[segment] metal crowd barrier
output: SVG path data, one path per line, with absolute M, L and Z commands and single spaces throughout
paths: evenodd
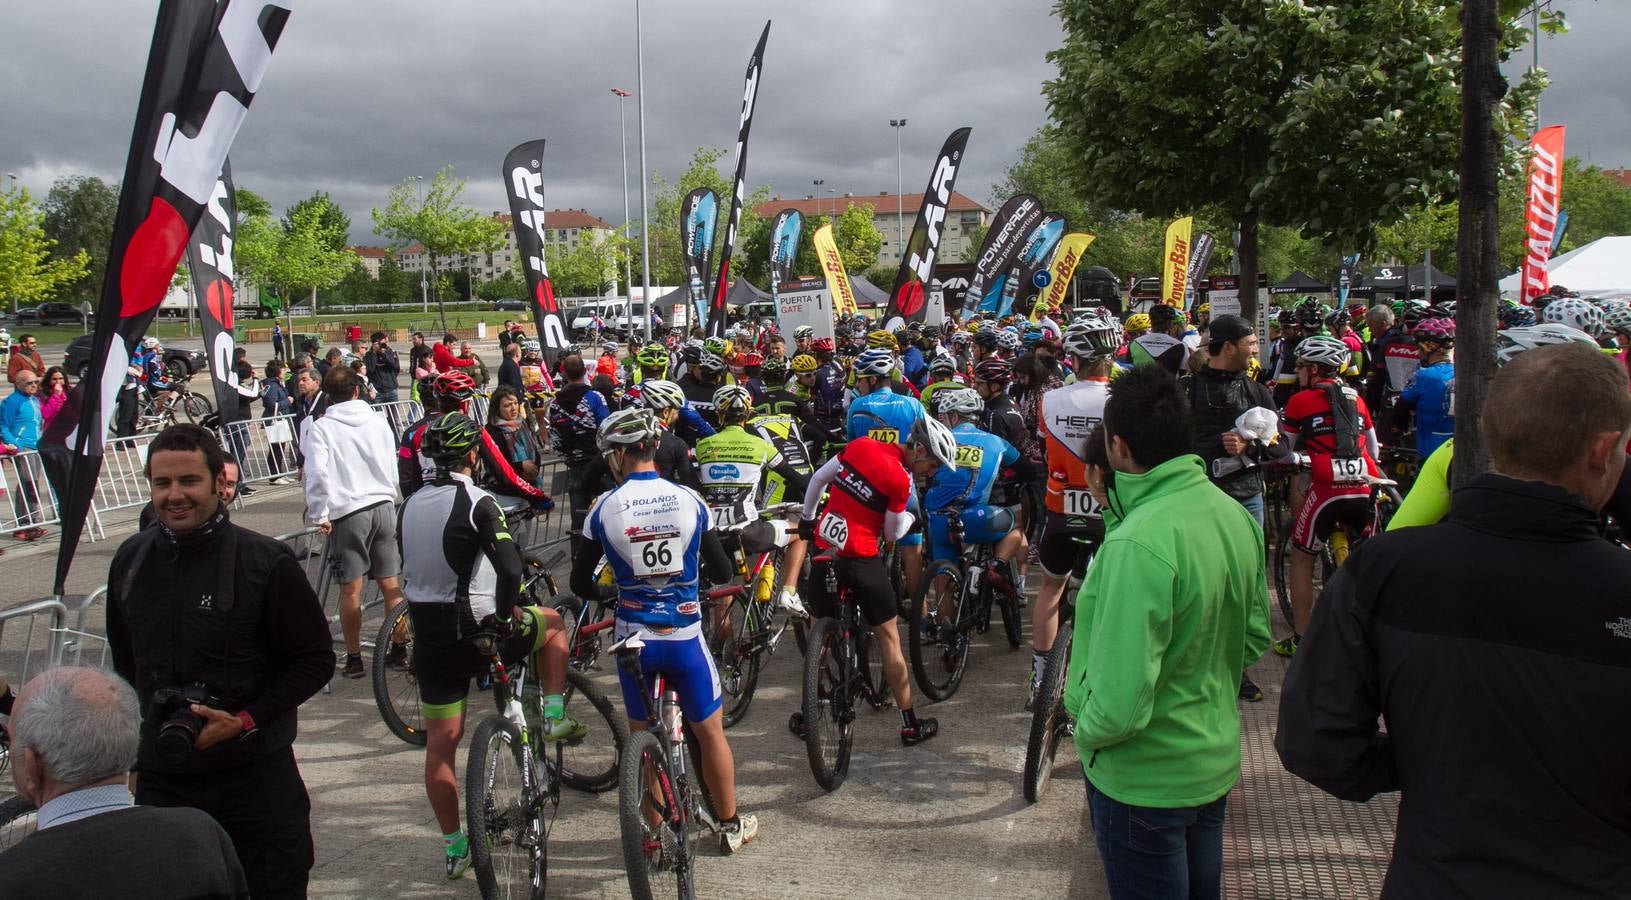
M 55 496 L 46 478 L 41 458 L 36 451 L 26 451 L 0 457 L 0 533 L 9 532 L 55 524 L 61 519 Z
M 156 433 L 144 433 L 131 436 L 110 438 L 105 441 L 103 462 L 92 504 L 93 512 L 97 514 L 145 505 L 150 499 L 150 491 L 145 474 L 148 447 L 156 437 Z
M 104 585 L 87 595 L 74 601 L 72 608 L 74 625 L 59 630 L 60 649 L 58 657 L 61 664 L 78 666 L 90 664 L 102 668 L 108 668 L 109 646 L 105 634 L 91 631 L 87 620 L 90 609 L 97 601 L 105 599 L 108 587 Z M 88 642 L 98 647 L 94 659 L 88 659 L 86 651 Z
M 419 402 L 412 400 L 401 400 L 393 402 L 374 405 L 372 408 L 387 419 L 393 435 L 399 437 L 406 428 L 423 416 L 423 407 Z
M 62 659 L 63 633 L 68 614 L 67 605 L 55 599 L 44 598 L 0 612 L 0 660 L 4 661 L 0 667 L 13 685 L 22 686 L 32 673 L 59 665 Z
M 290 414 L 224 423 L 220 430 L 223 445 L 239 463 L 241 482 L 265 481 L 281 477 L 292 477 L 298 469 L 296 447 L 295 415 Z

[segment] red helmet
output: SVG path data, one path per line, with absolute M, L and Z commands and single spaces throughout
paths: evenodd
M 764 359 L 760 353 L 754 352 L 748 352 L 741 357 L 740 364 L 744 367 L 758 367 L 763 365 Z
M 473 396 L 477 386 L 472 377 L 459 370 L 454 370 L 437 375 L 434 382 L 434 392 L 439 398 L 463 401 Z
M 813 351 L 832 353 L 835 349 L 835 344 L 832 339 L 823 337 L 813 341 L 811 347 Z

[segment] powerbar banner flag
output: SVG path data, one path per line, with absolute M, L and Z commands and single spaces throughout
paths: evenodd
M 852 315 L 856 312 L 857 304 L 850 281 L 832 235 L 831 224 L 825 224 L 816 230 L 812 238 L 813 244 L 834 303 L 834 310 L 837 315 Z
M 206 207 L 206 213 L 195 228 L 186 249 L 187 264 L 194 290 L 194 301 L 199 313 L 217 410 L 235 410 L 239 402 L 238 377 L 233 368 L 234 335 L 233 330 L 233 246 L 235 235 L 235 193 L 230 174 L 230 164 L 225 162 Z
M 708 302 L 714 239 L 718 212 L 717 196 L 708 188 L 699 188 L 692 191 L 684 198 L 681 208 L 681 254 L 687 280 L 687 290 L 695 315 L 693 322 L 701 323 L 707 320 Z
M 787 208 L 778 213 L 771 225 L 769 248 L 770 289 L 773 306 L 778 316 L 778 328 L 780 328 L 780 305 L 779 301 L 781 285 L 788 280 L 797 250 L 802 229 L 802 214 L 795 209 Z
M 1194 304 L 1195 286 L 1201 282 L 1210 263 L 1215 247 L 1215 240 L 1209 232 L 1200 232 L 1192 242 L 1186 282 L 1185 303 L 1186 309 Z
M 59 502 L 62 529 L 53 592 L 61 594 L 95 492 L 103 454 L 103 442 L 134 351 L 166 293 L 191 235 L 213 196 L 232 143 L 247 114 L 289 16 L 290 0 L 227 0 L 161 0 L 131 139 L 98 308 L 88 373 L 41 439 L 42 458 Z
M 1006 201 L 994 216 L 977 257 L 973 274 L 963 300 L 963 317 L 968 318 L 981 309 L 988 289 L 1006 271 L 1021 248 L 1026 238 L 1040 221 L 1043 215 L 1043 207 L 1038 199 L 1028 194 L 1019 194 Z
M 1349 294 L 1355 284 L 1360 254 L 1356 253 L 1342 257 L 1338 280 L 1338 305 L 1346 306 Z
M 762 65 L 762 60 L 771 24 L 768 20 L 749 62 L 748 62 L 736 150 L 736 165 L 731 205 L 725 238 L 720 254 L 721 260 L 708 317 L 707 334 L 723 338 L 726 326 L 726 299 L 730 285 L 730 264 L 744 198 L 745 170 L 747 158 L 747 144 Z
M 1060 308 L 1066 300 L 1074 273 L 1087 248 L 1096 238 L 1092 235 L 1078 232 L 1066 234 L 1060 241 L 1055 251 L 1048 272 L 1049 276 L 1048 283 L 1035 306 L 1040 310 L 1052 310 Z
M 1541 129 L 1533 136 L 1528 174 L 1528 191 L 1525 215 L 1526 253 L 1522 267 L 1521 302 L 1527 305 L 1550 288 L 1547 266 L 1558 226 L 1565 133 L 1565 126 L 1558 125 Z
M 904 249 L 901 266 L 885 312 L 884 329 L 892 331 L 908 322 L 922 322 L 925 316 L 928 287 L 932 280 L 938 246 L 946 220 L 956 177 L 971 129 L 963 126 L 950 134 L 938 155 L 910 236 Z
M 1182 217 L 1170 223 L 1166 231 L 1163 257 L 1162 280 L 1162 300 L 1164 304 L 1182 308 L 1188 279 L 1191 237 L 1193 217 Z
M 518 251 L 524 263 L 523 268 L 537 332 L 545 362 L 542 368 L 546 374 L 553 369 L 558 358 L 569 350 L 570 345 L 562 311 L 553 291 L 544 249 L 546 228 L 542 165 L 546 140 L 538 139 L 518 144 L 504 158 L 501 174 L 509 199 Z
M 1008 315 L 1025 289 L 1024 282 L 1027 270 L 1035 271 L 1065 233 L 1065 220 L 1057 214 L 1047 213 L 1027 237 L 1008 272 L 1000 280 L 1002 284 L 992 286 L 997 293 L 992 309 L 999 317 Z

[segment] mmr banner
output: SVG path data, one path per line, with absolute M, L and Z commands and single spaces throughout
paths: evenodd
M 1182 309 L 1188 278 L 1188 271 L 1193 220 L 1192 215 L 1173 220 L 1166 230 L 1162 269 L 1162 302 Z
M 1553 241 L 1559 222 L 1565 126 L 1544 127 L 1534 135 L 1531 147 L 1532 153 L 1528 169 L 1528 196 L 1525 214 L 1526 254 L 1522 267 L 1521 302 L 1527 305 L 1550 288 L 1547 264 L 1553 248 Z

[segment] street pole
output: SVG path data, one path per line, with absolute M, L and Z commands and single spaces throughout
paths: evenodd
M 839 229 L 837 205 L 836 189 L 828 189 L 828 193 L 832 196 L 832 213 L 833 235 L 835 243 L 839 240 Z
M 612 87 L 612 92 L 618 97 L 622 158 L 622 178 L 624 214 L 623 235 L 626 241 L 629 236 L 630 217 L 629 194 L 627 182 L 628 160 L 626 136 L 626 118 L 624 101 L 631 93 Z M 632 311 L 632 255 L 625 253 L 625 286 Z
M 889 120 L 891 127 L 895 130 L 897 143 L 897 254 L 900 258 L 904 259 L 903 204 L 902 194 L 903 186 L 901 162 L 901 129 L 908 123 L 905 118 Z
M 649 223 L 646 125 L 644 99 L 643 62 L 643 38 L 641 22 L 641 0 L 635 0 L 637 60 L 637 114 L 639 127 L 640 197 L 642 216 L 642 302 L 644 307 L 645 330 L 647 343 L 653 339 L 650 312 L 651 292 Z M 632 312 L 633 307 L 631 299 L 630 307 Z
M 428 315 L 428 281 L 427 274 L 429 267 L 429 261 L 428 250 L 426 250 L 426 258 L 421 271 L 422 312 Z M 423 210 L 423 203 L 422 188 L 423 176 L 417 175 L 412 176 L 416 186 L 416 204 L 421 215 Z M 426 248 L 421 239 L 421 248 Z

